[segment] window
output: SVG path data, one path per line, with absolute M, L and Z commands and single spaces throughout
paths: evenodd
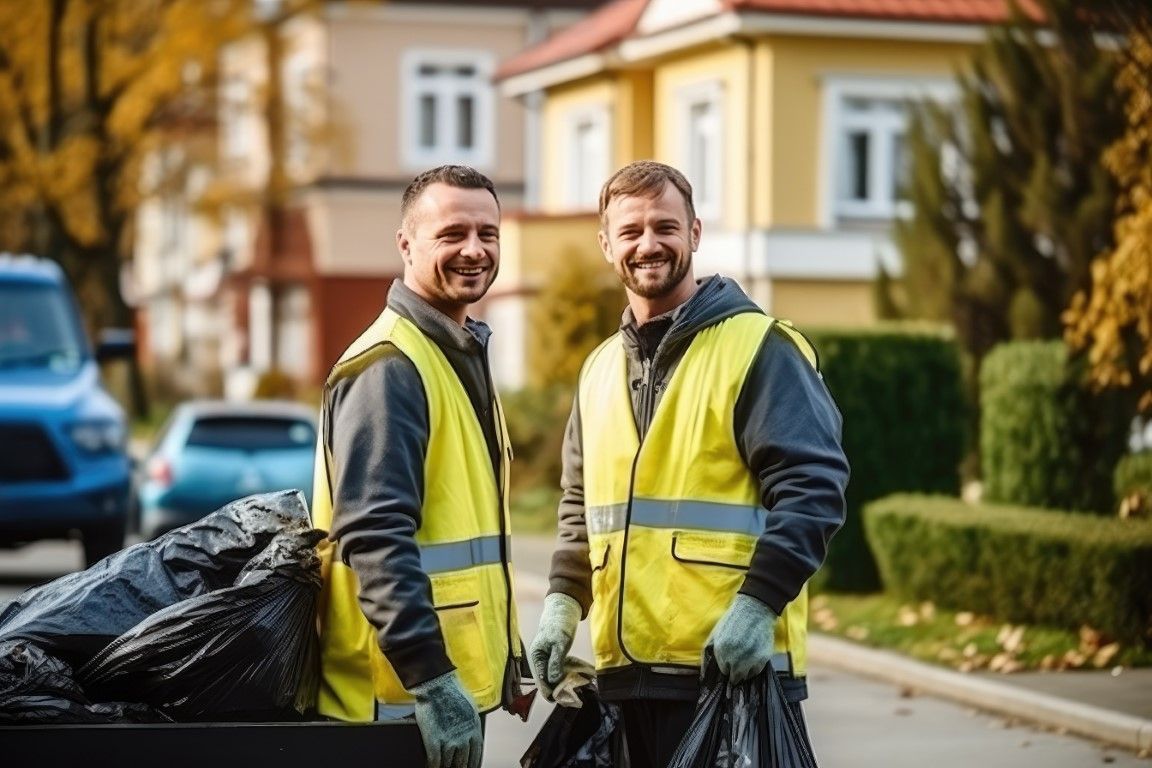
M 886 220 L 902 214 L 906 204 L 902 197 L 909 170 L 906 141 L 908 101 L 921 98 L 947 99 L 952 93 L 950 84 L 933 81 L 880 81 L 861 79 L 834 79 L 827 82 L 825 157 L 830 172 L 826 177 L 831 199 L 827 207 L 829 223 L 851 220 Z
M 722 89 L 718 81 L 683 89 L 679 94 L 680 113 L 677 121 L 680 131 L 680 163 L 693 187 L 693 195 L 697 216 L 703 219 L 716 219 L 720 216 L 724 159 L 722 148 L 723 113 Z
M 190 447 L 218 448 L 247 451 L 310 448 L 314 443 L 316 438 L 313 426 L 307 421 L 285 417 L 249 415 L 230 416 L 203 416 L 194 421 L 185 444 Z
M 573 111 L 568 117 L 569 157 L 565 203 L 570 209 L 597 210 L 600 188 L 610 172 L 609 139 L 609 114 L 606 105 Z
M 890 99 L 845 98 L 841 105 L 840 150 L 838 157 L 839 181 L 837 188 L 837 213 L 843 216 L 865 218 L 891 218 L 895 213 L 906 176 L 906 164 L 904 158 L 904 136 L 907 122 L 903 103 Z
M 405 75 L 401 113 L 405 118 L 402 153 L 406 163 L 415 166 L 456 162 L 485 167 L 492 164 L 493 91 L 490 81 L 492 56 L 484 52 L 450 51 L 410 51 L 405 54 Z

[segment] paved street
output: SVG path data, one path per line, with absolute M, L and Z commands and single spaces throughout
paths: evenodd
M 898 687 L 834 670 L 815 668 L 810 677 L 811 698 L 806 707 L 809 726 L 822 768 L 967 768 L 976 764 L 983 768 L 1016 768 L 1023 765 L 1062 768 L 1109 765 L 1119 768 L 1148 768 L 1152 763 L 1121 750 L 1103 748 L 1091 742 L 1063 734 L 1049 733 L 928 696 L 905 697 Z M 47 542 L 14 551 L 0 551 L 0 602 L 11 599 L 29 583 L 51 579 L 82 566 L 78 544 Z M 527 724 L 498 711 L 489 717 L 485 768 L 514 768 L 552 706 L 539 699 Z M 543 574 L 548 558 L 548 543 L 541 540 L 525 540 L 516 544 L 514 555 L 520 571 L 517 586 L 524 637 L 527 642 L 535 632 L 545 588 Z M 590 658 L 587 634 L 580 632 L 574 653 Z

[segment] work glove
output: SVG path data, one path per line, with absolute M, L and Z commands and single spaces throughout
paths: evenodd
M 740 683 L 763 671 L 769 664 L 774 653 L 774 627 L 778 617 L 764 602 L 739 592 L 731 605 L 715 626 L 705 646 L 712 647 L 717 664 L 721 672 L 733 683 Z
M 531 645 L 529 657 L 533 675 L 541 692 L 548 701 L 553 701 L 553 690 L 563 679 L 565 674 L 564 663 L 573 642 L 576 629 L 581 618 L 581 605 L 571 596 L 561 593 L 551 593 L 545 599 L 537 634 Z
M 483 735 L 479 716 L 470 696 L 462 687 L 455 670 L 414 686 L 410 690 L 415 697 L 415 718 L 426 752 L 428 768 L 480 768 L 483 748 Z

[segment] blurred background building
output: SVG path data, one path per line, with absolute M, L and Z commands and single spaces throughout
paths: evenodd
M 492 177 L 506 211 L 531 206 L 537 195 L 540 122 L 532 104 L 498 92 L 491 79 L 499 63 L 579 18 L 595 0 L 527 0 L 478 4 L 452 2 L 306 3 L 289 16 L 279 3 L 267 3 L 266 25 L 223 50 L 216 112 L 195 141 L 214 143 L 215 152 L 199 153 L 204 166 L 140 208 L 130 287 L 138 309 L 145 366 L 181 389 L 249 396 L 263 377 L 317 386 L 342 349 L 380 312 L 388 284 L 403 271 L 394 243 L 401 191 L 417 172 L 441 163 L 468 163 Z M 151 158 L 155 165 L 185 161 L 190 150 L 183 145 Z M 223 172 L 213 178 L 207 168 L 214 163 Z

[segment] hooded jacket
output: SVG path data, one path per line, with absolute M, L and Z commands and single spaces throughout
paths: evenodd
M 417 365 L 390 343 L 379 358 L 358 373 L 334 382 L 324 403 L 327 432 L 322 436 L 333 459 L 331 486 L 334 517 L 328 537 L 337 543 L 339 558 L 355 572 L 360 586 L 360 608 L 378 633 L 379 646 L 405 689 L 453 670 L 433 604 L 431 583 L 423 568 L 414 533 L 422 526 L 426 455 L 429 439 L 428 401 Z M 484 323 L 469 319 L 463 328 L 436 310 L 398 280 L 389 291 L 387 306 L 415 325 L 441 349 L 466 391 L 484 435 L 498 489 L 501 494 L 500 447 L 495 428 L 495 396 L 486 355 L 490 331 Z M 506 704 L 520 675 L 510 659 L 504 684 Z
M 776 329 L 766 335 L 733 406 L 737 445 L 742 459 L 759 486 L 761 504 L 768 512 L 765 530 L 757 540 L 751 564 L 739 591 L 761 600 L 779 615 L 824 561 L 829 540 L 844 522 L 844 494 L 850 469 L 841 447 L 841 417 L 819 374 L 784 331 Z M 639 327 L 626 309 L 621 329 L 637 430 L 641 439 L 647 432 L 662 394 L 695 335 L 703 329 L 742 312 L 762 312 L 733 281 L 719 276 L 706 279 L 684 305 Z M 552 562 L 549 591 L 568 594 L 580 603 L 586 616 L 592 601 L 591 576 L 584 511 L 581 417 L 577 397 L 565 435 L 558 543 Z M 599 677 L 600 692 L 607 699 L 642 698 L 695 699 L 698 675 L 661 673 L 646 667 L 632 667 Z M 806 695 L 802 680 L 790 685 L 790 698 L 799 699 Z M 647 366 L 653 393 L 644 393 L 644 371 Z

